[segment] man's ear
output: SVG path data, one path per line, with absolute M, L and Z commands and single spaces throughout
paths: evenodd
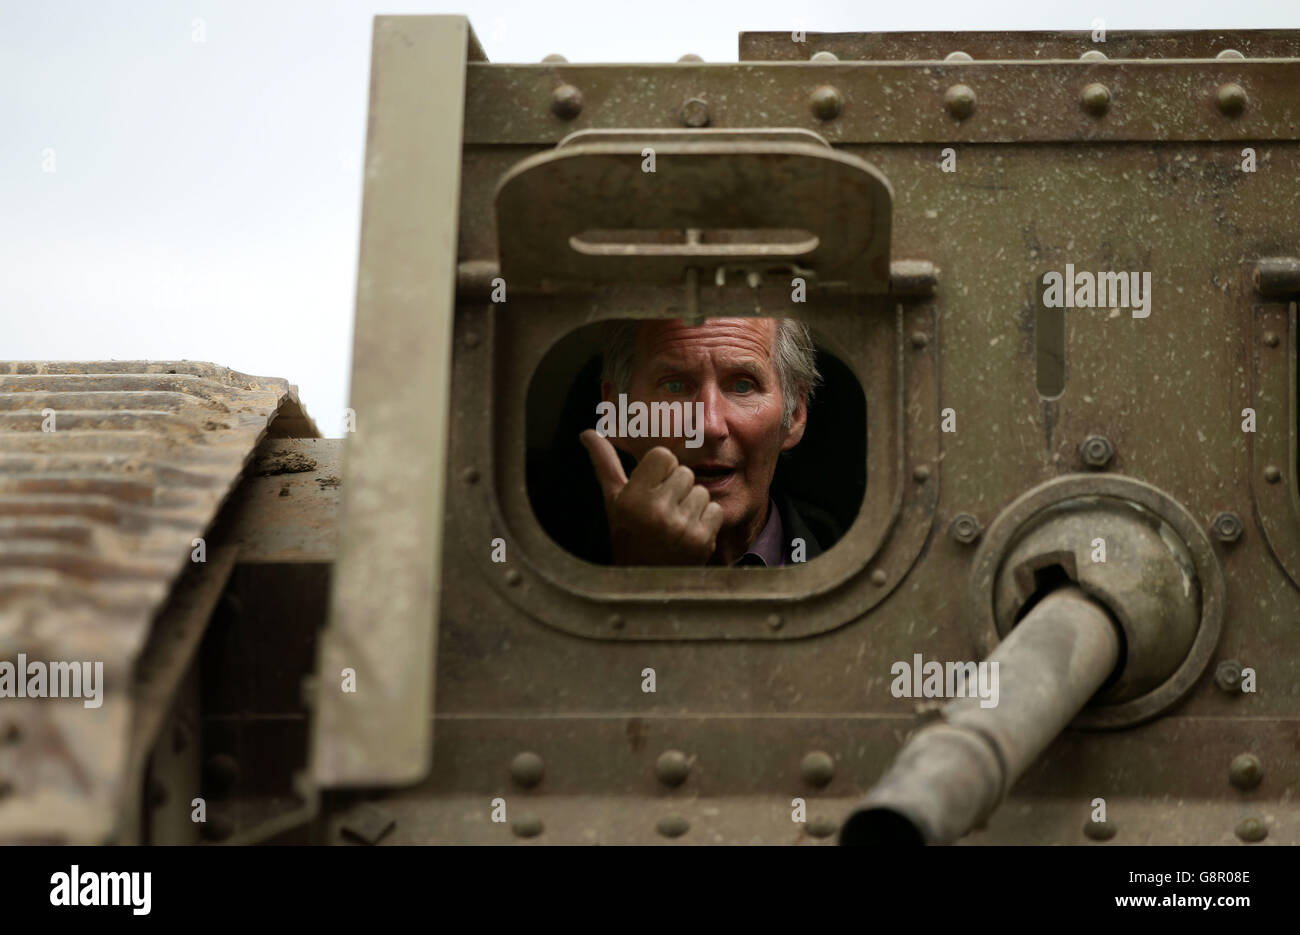
M 801 391 L 799 400 L 792 415 L 790 428 L 780 450 L 788 451 L 797 445 L 801 440 L 805 432 L 807 417 L 807 393 Z

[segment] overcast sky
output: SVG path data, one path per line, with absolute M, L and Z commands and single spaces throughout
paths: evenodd
M 1300 3 L 1263 0 L 1030 4 L 1025 2 L 816 3 L 709 0 L 552 0 L 546 3 L 473 0 L 453 5 L 355 0 L 80 0 L 0 1 L 0 359 L 193 359 L 292 381 L 326 436 L 340 435 L 349 379 L 372 15 L 379 13 L 466 13 L 493 62 L 534 62 L 555 51 L 575 62 L 670 62 L 691 51 L 710 61 L 735 61 L 741 30 L 1086 29 L 1099 17 L 1111 31 L 1148 28 L 1299 28 Z

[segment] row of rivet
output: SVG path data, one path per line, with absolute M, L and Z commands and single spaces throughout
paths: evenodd
M 655 772 L 660 782 L 671 788 L 679 787 L 688 777 L 694 760 L 681 751 L 668 749 L 656 759 Z M 1234 758 L 1229 767 L 1229 783 L 1241 791 L 1248 791 L 1259 786 L 1263 778 L 1263 765 L 1255 754 L 1243 753 Z M 826 788 L 833 778 L 835 769 L 833 757 L 823 751 L 812 751 L 803 757 L 800 767 L 803 780 L 816 788 Z M 544 764 L 540 755 L 528 750 L 519 754 L 511 761 L 510 776 L 519 785 L 530 788 L 539 784 L 544 775 Z M 1243 841 L 1252 842 L 1263 840 L 1267 835 L 1267 826 L 1259 818 L 1247 817 L 1236 826 L 1235 832 Z M 689 831 L 689 822 L 685 817 L 675 814 L 660 819 L 656 829 L 663 837 L 676 838 Z M 1119 829 L 1114 821 L 1088 821 L 1083 828 L 1085 836 L 1095 840 L 1111 840 Z M 512 826 L 514 833 L 522 837 L 534 837 L 542 832 L 542 822 L 529 813 L 515 821 Z M 823 816 L 808 821 L 806 831 L 816 837 L 827 837 L 836 831 L 836 824 Z
M 813 115 L 821 121 L 830 121 L 839 116 L 843 109 L 845 99 L 835 86 L 824 85 L 814 89 L 808 102 Z M 583 99 L 580 89 L 565 82 L 552 91 L 551 110 L 557 117 L 567 120 L 575 118 L 582 111 Z M 973 88 L 959 82 L 949 87 L 944 96 L 944 107 L 954 119 L 965 120 L 974 113 L 976 98 Z M 1244 112 L 1248 99 L 1246 91 L 1238 83 L 1225 83 L 1217 89 L 1216 100 L 1220 111 L 1226 116 L 1234 117 Z M 1111 100 L 1110 91 L 1104 84 L 1093 82 L 1082 88 L 1081 105 L 1087 113 L 1099 117 L 1109 111 Z M 681 111 L 683 125 L 698 128 L 709 126 L 711 118 L 707 102 L 700 97 L 687 99 Z M 810 62 L 839 62 L 834 53 L 822 51 L 814 54 Z M 1104 53 L 1092 49 L 1079 58 L 1084 61 L 1100 61 L 1108 59 Z M 972 58 L 964 52 L 952 52 L 944 60 L 950 62 L 972 62 Z M 1235 50 L 1225 50 L 1216 57 L 1220 59 L 1243 59 L 1243 55 Z M 681 58 L 681 62 L 702 62 L 698 56 L 688 55 Z M 561 56 L 548 56 L 543 62 L 564 61 Z

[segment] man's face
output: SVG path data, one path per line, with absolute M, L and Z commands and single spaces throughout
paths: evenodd
M 629 402 L 680 402 L 686 405 L 703 404 L 704 419 L 702 447 L 686 448 L 686 438 L 613 438 L 616 445 L 639 460 L 653 447 L 667 446 L 680 463 L 694 470 L 696 483 L 704 486 L 723 511 L 723 530 L 759 523 L 766 514 L 770 486 L 780 452 L 794 447 L 803 436 L 807 409 L 801 400 L 796 407 L 789 429 L 782 429 L 783 398 L 773 354 L 777 327 L 776 319 L 735 318 L 710 320 L 693 328 L 679 321 L 655 320 L 642 322 L 638 332 L 631 381 L 627 394 Z M 607 382 L 601 385 L 605 400 L 617 403 L 617 391 Z

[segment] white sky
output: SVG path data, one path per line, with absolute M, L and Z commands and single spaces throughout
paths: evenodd
M 670 62 L 691 51 L 710 61 L 736 61 L 738 33 L 745 30 L 1086 29 L 1099 17 L 1110 31 L 1149 28 L 1300 28 L 1300 3 L 1277 0 L 1128 0 L 1122 3 L 927 0 L 918 4 L 685 0 L 471 0 L 454 6 L 358 0 L 37 0 L 0 1 L 0 359 L 193 359 L 293 381 L 325 435 L 340 435 L 349 379 L 372 16 L 378 13 L 466 13 L 494 62 L 535 62 L 554 51 L 574 62 Z M 195 19 L 203 20 L 204 42 L 194 42 Z

